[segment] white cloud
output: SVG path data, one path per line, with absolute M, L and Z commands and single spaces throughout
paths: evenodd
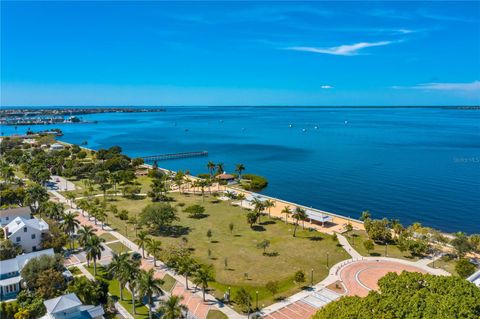
M 321 89 L 330 89 L 335 88 L 333 86 L 329 85 L 321 85 Z
M 477 80 L 472 82 L 462 83 L 440 83 L 436 82 L 428 83 L 424 83 L 412 86 L 394 86 L 391 88 L 398 89 L 420 89 L 425 90 L 448 91 L 480 91 L 480 81 Z
M 349 45 L 343 45 L 332 47 L 323 48 L 295 46 L 296 47 L 287 47 L 286 50 L 302 51 L 309 52 L 334 55 L 350 56 L 357 55 L 359 50 L 370 47 L 385 46 L 396 42 L 398 41 L 380 41 L 378 42 L 362 42 Z

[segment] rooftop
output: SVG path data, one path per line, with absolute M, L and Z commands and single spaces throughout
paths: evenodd
M 6 227 L 8 228 L 8 232 L 12 234 L 16 232 L 24 227 L 28 227 L 36 229 L 40 231 L 48 231 L 49 227 L 49 225 L 42 219 L 33 218 L 29 219 L 24 218 L 19 216 L 20 217 L 17 217 L 9 223 Z
M 47 249 L 20 255 L 12 259 L 0 261 L 0 274 L 4 274 L 14 272 L 20 272 L 27 263 L 32 259 L 44 255 L 48 255 L 53 256 L 55 252 L 51 249 Z

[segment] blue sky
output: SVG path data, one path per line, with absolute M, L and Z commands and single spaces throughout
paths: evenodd
M 334 105 L 433 105 L 480 104 L 480 2 L 419 2 L 415 1 L 389 2 L 176 2 L 151 1 L 147 2 L 92 2 L 2 1 L 1 20 L 1 105 Z

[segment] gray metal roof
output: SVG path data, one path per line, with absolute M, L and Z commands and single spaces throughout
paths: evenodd
M 14 272 L 20 272 L 26 264 L 29 261 L 34 258 L 39 257 L 43 255 L 48 255 L 53 256 L 54 252 L 52 248 L 47 249 L 20 255 L 12 259 L 0 261 L 0 274 L 4 274 Z
M 44 301 L 44 304 L 47 310 L 47 313 L 52 314 L 63 312 L 70 309 L 78 307 L 82 305 L 82 303 L 79 299 L 74 293 L 70 293 L 70 294 L 60 296 L 60 297 L 55 298 Z

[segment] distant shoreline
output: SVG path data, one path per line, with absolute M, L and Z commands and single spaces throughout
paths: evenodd
M 316 106 L 294 105 L 215 105 L 165 105 L 143 105 L 133 106 L 111 105 L 107 106 L 87 105 L 57 106 L 2 106 L 3 110 L 26 109 L 44 110 L 53 109 L 66 109 L 64 108 L 79 109 L 83 108 L 88 109 L 96 108 L 99 109 L 114 109 L 118 108 L 127 109 L 136 109 L 143 108 L 147 109 L 160 108 L 164 109 L 169 108 L 250 108 L 273 108 L 284 109 L 288 108 L 297 109 L 445 109 L 468 110 L 480 110 L 480 105 L 416 105 L 393 106 L 371 105 L 350 106 L 346 105 L 342 106 L 336 106 L 320 105 Z

